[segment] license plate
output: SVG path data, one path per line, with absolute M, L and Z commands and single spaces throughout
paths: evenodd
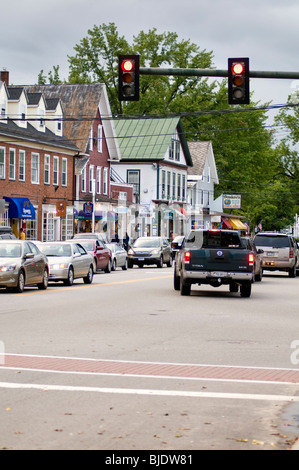
M 146 259 L 144 258 L 138 258 L 138 261 L 144 261 Z
M 267 252 L 267 256 L 270 257 L 274 257 L 275 255 L 275 253 L 273 252 Z
M 211 277 L 223 278 L 228 276 L 227 273 L 223 272 L 211 272 Z

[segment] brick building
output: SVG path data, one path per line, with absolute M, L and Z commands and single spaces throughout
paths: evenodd
M 74 180 L 76 161 L 83 157 L 77 144 L 64 137 L 64 111 L 61 101 L 58 96 L 54 99 L 46 98 L 42 92 L 32 93 L 23 86 L 9 86 L 9 73 L 2 70 L 0 78 L 0 200 L 2 200 L 0 218 L 0 225 L 10 225 L 17 237 L 21 227 L 25 230 L 27 238 L 44 240 L 65 239 L 73 235 L 74 193 L 75 184 Z

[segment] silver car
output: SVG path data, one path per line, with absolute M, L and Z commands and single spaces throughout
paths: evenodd
M 27 286 L 36 286 L 40 289 L 47 289 L 48 285 L 49 269 L 47 258 L 41 253 L 35 244 L 29 241 L 16 240 L 0 240 L 0 287 L 13 288 L 17 293 L 22 293 Z
M 160 268 L 162 268 L 165 262 L 169 268 L 171 267 L 173 262 L 172 257 L 172 253 L 170 245 L 167 239 L 163 237 L 139 237 L 134 243 L 128 252 L 128 267 L 132 268 L 135 263 L 141 268 L 145 265 L 151 265 L 155 264 Z
M 41 242 L 37 243 L 40 250 L 48 259 L 50 268 L 49 281 L 63 281 L 65 285 L 71 286 L 76 278 L 83 278 L 85 284 L 91 284 L 93 280 L 94 270 L 93 257 L 78 243 L 74 241 L 66 242 L 59 242 Z
M 112 254 L 112 271 L 116 271 L 116 268 L 120 267 L 124 270 L 127 270 L 128 266 L 127 256 L 127 252 L 123 247 L 116 243 L 111 243 L 106 245 L 110 250 Z

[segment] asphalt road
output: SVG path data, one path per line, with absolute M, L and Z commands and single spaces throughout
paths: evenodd
M 110 274 L 97 274 L 91 287 L 78 281 L 71 287 L 53 283 L 46 292 L 28 288 L 20 295 L 0 291 L 0 449 L 90 449 L 139 451 L 144 450 L 190 452 L 195 450 L 238 449 L 251 450 L 292 449 L 299 434 L 299 338 L 298 324 L 299 278 L 290 279 L 284 274 L 267 274 L 261 283 L 254 283 L 251 299 L 243 299 L 237 294 L 230 294 L 227 288 L 193 287 L 191 297 L 183 297 L 173 290 L 172 269 L 137 268 L 126 272 L 119 270 Z

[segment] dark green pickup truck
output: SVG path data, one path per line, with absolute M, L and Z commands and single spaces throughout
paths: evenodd
M 174 288 L 181 291 L 181 295 L 191 295 L 191 284 L 208 284 L 214 287 L 219 287 L 222 285 L 228 285 L 231 292 L 238 292 L 240 286 L 240 291 L 241 297 L 250 297 L 251 293 L 251 287 L 254 280 L 254 253 L 244 248 L 238 231 L 220 230 L 200 230 L 198 231 L 192 231 L 186 239 L 183 249 L 178 252 L 175 259 L 174 276 Z

